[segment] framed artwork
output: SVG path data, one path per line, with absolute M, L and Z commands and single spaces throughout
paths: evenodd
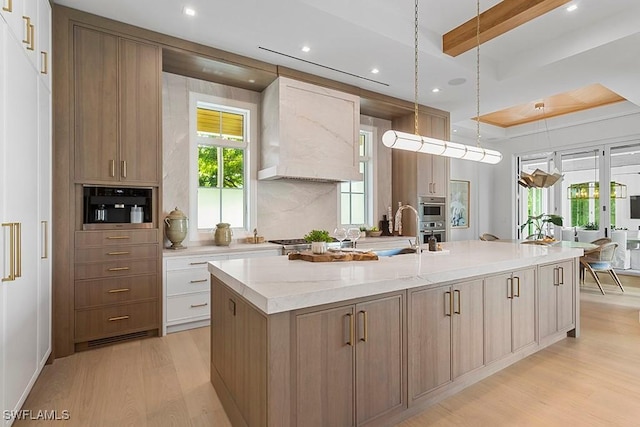
M 449 215 L 452 228 L 469 228 L 469 205 L 470 183 L 469 181 L 465 181 L 451 180 L 449 186 L 450 190 L 449 205 Z

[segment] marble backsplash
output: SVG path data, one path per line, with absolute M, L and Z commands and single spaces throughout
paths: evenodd
M 250 229 L 257 228 L 260 234 L 267 239 L 282 238 L 299 238 L 313 228 L 333 230 L 338 222 L 338 184 L 297 180 L 257 181 L 258 164 L 252 164 L 249 185 L 253 190 L 250 197 L 255 202 L 249 213 Z M 261 93 L 203 81 L 163 72 L 163 192 L 162 196 L 163 218 L 177 206 L 190 218 L 196 218 L 190 211 L 189 158 L 189 92 L 196 92 L 254 105 L 259 109 Z M 391 204 L 391 154 L 389 149 L 381 144 L 380 139 L 383 132 L 391 126 L 390 121 L 363 116 L 360 123 L 373 132 L 376 143 L 376 158 L 374 186 L 377 190 L 374 197 L 374 226 L 386 211 L 386 207 Z M 183 244 L 192 246 L 211 243 L 212 237 L 208 233 L 198 236 L 190 234 Z M 256 121 L 252 134 L 258 136 L 252 140 L 260 141 L 259 125 Z M 258 143 L 254 142 L 250 149 L 258 150 Z M 235 238 L 243 236 L 236 232 Z M 254 154 L 253 159 L 260 158 Z

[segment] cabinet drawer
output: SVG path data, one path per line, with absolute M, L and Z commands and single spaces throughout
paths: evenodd
M 207 270 L 207 262 L 211 261 L 220 260 L 225 260 L 230 258 L 226 255 L 207 255 L 203 256 L 193 257 L 178 258 L 166 259 L 166 266 L 167 270 L 188 269 L 198 269 Z
M 168 296 L 172 295 L 196 292 L 209 291 L 210 287 L 210 273 L 205 269 L 189 269 L 185 270 L 167 271 L 166 292 Z
M 89 231 L 77 231 L 75 234 L 75 242 L 77 248 L 108 245 L 137 244 L 148 243 L 158 243 L 158 229 L 142 229 L 138 230 L 111 230 Z
M 147 244 L 145 245 L 123 245 L 103 247 L 96 247 L 76 249 L 75 254 L 75 262 L 77 263 L 135 259 L 150 258 L 157 258 L 158 254 L 158 244 Z
M 158 326 L 157 301 L 146 302 L 130 304 L 87 310 L 75 311 L 75 341 L 79 342 L 127 333 L 157 328 Z
M 180 322 L 190 320 L 194 318 L 210 318 L 210 292 L 201 292 L 203 293 L 181 295 L 167 298 L 166 315 L 167 313 L 167 322 Z
M 84 263 L 75 265 L 75 279 L 78 280 L 94 278 L 115 277 L 133 275 L 150 274 L 157 273 L 157 260 L 153 259 L 145 260 L 127 260 L 93 263 Z
M 158 281 L 156 274 L 151 275 L 128 277 L 113 279 L 75 281 L 75 308 L 78 309 L 101 306 L 103 305 L 136 301 L 153 298 L 157 298 Z

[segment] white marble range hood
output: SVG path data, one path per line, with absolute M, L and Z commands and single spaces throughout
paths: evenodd
M 270 180 L 287 178 L 317 181 L 337 181 L 362 180 L 362 176 L 359 172 L 358 155 L 358 145 L 360 122 L 359 97 L 349 94 L 279 76 L 262 94 L 261 168 L 258 173 L 258 180 Z

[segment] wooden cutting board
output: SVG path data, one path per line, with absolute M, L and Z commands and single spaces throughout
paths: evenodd
M 297 253 L 291 253 L 287 256 L 289 260 L 302 260 L 312 262 L 329 262 L 352 261 L 361 261 L 378 260 L 378 256 L 372 252 L 361 253 L 357 252 L 346 253 L 340 254 L 332 252 L 328 252 L 323 254 L 315 254 L 310 251 L 304 251 Z

